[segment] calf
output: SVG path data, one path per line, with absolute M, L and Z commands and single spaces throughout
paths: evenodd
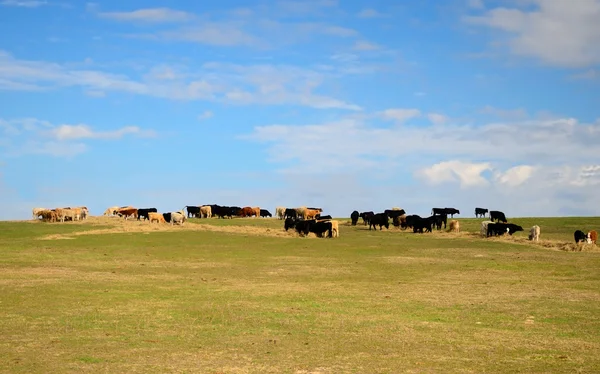
M 488 209 L 480 208 L 475 208 L 475 213 L 476 217 L 480 217 L 478 216 L 484 217 L 488 213 Z
M 149 212 L 148 214 L 148 218 L 151 223 L 155 222 L 156 221 L 158 223 L 166 223 L 164 216 L 162 214 L 155 212 Z
M 389 218 L 387 214 L 385 213 L 377 213 L 379 214 L 375 214 L 370 218 L 369 225 L 369 230 L 373 229 L 374 227 L 376 231 L 376 226 L 380 226 L 380 232 L 385 225 L 386 229 L 389 229 Z
M 590 240 L 590 243 L 595 244 L 597 243 L 598 233 L 594 230 L 593 230 L 589 232 L 588 233 L 587 235 Z
M 450 232 L 460 232 L 460 225 L 459 221 L 455 220 L 451 220 L 449 224 L 450 228 Z
M 528 239 L 532 241 L 539 241 L 540 233 L 540 227 L 537 225 L 535 225 L 531 227 Z
M 490 219 L 492 221 L 496 221 L 500 222 L 507 223 L 507 220 L 504 213 L 500 211 L 489 211 Z
M 142 209 L 138 209 L 138 215 L 137 220 L 141 220 L 139 219 L 143 217 L 145 221 L 147 218 L 149 221 L 149 213 L 153 212 L 154 213 L 158 212 L 156 208 L 144 208 Z
M 579 230 L 576 230 L 574 233 L 574 238 L 576 243 L 578 243 L 586 241 L 586 235 L 583 231 Z
M 264 209 L 260 209 L 260 217 L 272 217 L 272 215 L 268 210 Z
M 356 226 L 357 223 L 359 218 L 359 212 L 355 210 L 355 211 L 352 212 L 350 216 L 352 224 L 352 226 Z
M 396 227 L 400 227 L 404 229 L 406 228 L 406 220 L 407 216 L 405 214 L 400 216 L 394 217 L 392 221 L 394 226 Z

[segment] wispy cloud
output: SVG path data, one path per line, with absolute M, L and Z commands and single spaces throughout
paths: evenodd
M 412 118 L 417 117 L 421 115 L 421 111 L 417 109 L 410 109 L 394 108 L 390 108 L 392 109 L 387 109 L 378 113 L 383 118 L 387 120 L 393 120 L 397 122 L 404 122 Z
M 111 131 L 96 131 L 91 126 L 84 124 L 71 125 L 67 124 L 54 125 L 48 121 L 31 118 L 10 119 L 0 119 L 0 131 L 10 142 L 3 147 L 4 154 L 12 156 L 19 156 L 27 154 L 45 154 L 60 157 L 73 157 L 88 150 L 89 146 L 81 141 L 94 139 L 101 140 L 118 140 L 128 135 L 139 137 L 155 137 L 156 133 L 152 130 L 145 130 L 137 126 L 127 126 Z
M 149 8 L 145 9 L 141 9 L 125 12 L 98 12 L 97 15 L 101 18 L 109 19 L 117 21 L 128 22 L 162 23 L 175 23 L 188 21 L 194 18 L 193 14 L 187 12 L 165 8 Z
M 534 0 L 523 2 L 522 7 L 498 7 L 487 11 L 481 15 L 463 17 L 464 21 L 470 24 L 499 30 L 508 41 L 507 45 L 510 53 L 521 56 L 532 57 L 546 64 L 561 67 L 584 67 L 600 63 L 600 29 L 597 21 L 600 17 L 600 0 L 584 0 L 573 2 Z
M 48 5 L 47 1 L 25 0 L 4 0 L 0 2 L 0 5 L 5 6 L 25 7 L 30 8 L 34 8 L 39 7 L 44 5 Z
M 209 110 L 206 110 L 197 117 L 199 121 L 203 121 L 211 118 L 214 116 L 213 112 Z
M 382 17 L 385 15 L 374 9 L 370 8 L 365 8 L 356 14 L 360 18 L 375 18 Z
M 354 50 L 363 51 L 369 51 L 378 50 L 382 47 L 374 43 L 366 41 L 356 41 L 353 47 Z

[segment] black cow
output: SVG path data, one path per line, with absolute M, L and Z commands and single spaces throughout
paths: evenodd
M 476 217 L 482 216 L 481 217 L 483 218 L 488 213 L 488 209 L 482 208 L 475 207 L 475 213 Z
M 352 224 L 354 227 L 357 223 L 359 218 L 359 212 L 355 210 L 355 211 L 352 212 L 350 216 L 351 218 Z
M 297 213 L 296 209 L 290 208 L 286 208 L 284 215 L 284 218 L 293 218 L 293 219 L 297 218 Z
M 403 229 L 410 228 L 414 228 L 414 226 L 415 222 L 423 218 L 417 215 L 409 215 L 406 217 L 405 226 Z
M 295 228 L 296 224 L 296 220 L 297 219 L 288 217 L 288 218 L 285 219 L 284 224 L 284 228 L 287 232 L 289 228 Z
M 504 213 L 500 211 L 489 211 L 490 219 L 492 221 L 496 221 L 500 222 L 507 223 L 507 220 Z
M 380 232 L 385 225 L 386 229 L 389 229 L 389 218 L 387 214 L 385 213 L 377 213 L 379 214 L 375 214 L 370 218 L 369 225 L 369 230 L 371 230 L 373 226 L 374 227 L 376 231 L 377 224 L 380 228 Z
M 242 208 L 237 206 L 230 206 L 232 207 L 227 207 L 229 208 L 229 212 L 228 217 L 232 218 L 235 216 L 241 216 L 241 212 Z
M 186 206 L 183 208 L 187 210 L 187 218 L 194 217 L 199 217 L 200 215 L 200 206 Z
M 510 223 L 493 223 L 495 224 L 490 223 L 488 226 L 487 236 L 494 236 L 503 235 L 507 233 L 511 235 L 518 231 L 523 231 L 522 227 L 518 225 Z
M 263 217 L 272 217 L 272 215 L 269 211 L 264 209 L 260 209 L 260 216 Z
M 447 227 L 447 214 L 442 214 L 429 216 L 431 217 L 426 218 L 431 221 L 433 226 L 434 225 L 439 230 L 441 230 L 443 224 L 445 230 Z
M 149 217 L 148 213 L 153 212 L 157 212 L 157 209 L 155 208 L 145 208 L 143 209 L 138 209 L 138 216 L 137 220 L 140 220 L 141 217 L 144 217 L 144 220 L 149 220 Z
M 434 215 L 438 214 L 442 214 L 445 213 L 445 208 L 432 208 L 431 214 Z
M 446 215 L 450 215 L 452 219 L 454 214 L 460 214 L 460 211 L 458 209 L 452 208 L 444 208 L 444 212 Z
M 411 220 L 411 224 L 413 229 L 413 233 L 423 233 L 425 228 L 425 232 L 432 232 L 432 228 L 433 224 L 436 220 L 431 217 L 435 217 L 435 215 L 427 218 L 422 218 L 418 216 L 414 216 Z
M 332 218 L 332 216 L 330 215 L 326 215 L 322 216 L 319 214 L 317 214 L 315 218 L 317 220 L 331 220 Z
M 166 222 L 169 223 L 171 222 L 171 214 L 170 212 L 168 213 L 163 213 L 163 216 Z
M 389 210 L 389 209 L 384 211 L 388 216 L 389 218 L 393 219 L 396 217 L 402 216 L 402 215 L 406 214 L 405 210 L 404 209 L 396 210 Z
M 296 231 L 302 236 L 306 236 L 309 232 L 313 232 L 318 237 L 322 237 L 325 232 L 327 232 L 327 237 L 332 238 L 332 223 L 329 221 L 304 220 L 296 220 L 295 225 Z
M 359 216 L 363 219 L 364 225 L 365 225 L 369 224 L 370 220 L 374 215 L 374 212 L 370 211 L 366 212 L 361 212 Z
M 586 242 L 587 236 L 585 233 L 580 230 L 576 230 L 574 233 L 574 237 L 575 241 L 577 244 L 581 242 Z

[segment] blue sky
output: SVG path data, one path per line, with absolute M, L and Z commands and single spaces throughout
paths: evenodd
M 88 206 L 97 215 L 110 205 L 129 205 L 172 211 L 187 205 L 211 204 L 261 206 L 274 212 L 276 206 L 319 206 L 335 216 L 348 216 L 353 209 L 379 211 L 397 205 L 412 213 L 425 215 L 435 206 L 453 206 L 470 218 L 476 206 L 502 210 L 509 216 L 599 215 L 600 207 L 600 27 L 600 0 L 559 1 L 549 0 L 339 1 L 335 0 L 190 2 L 186 1 L 100 1 L 93 3 L 62 1 L 0 0 L 0 200 L 2 220 L 29 218 L 33 207 Z

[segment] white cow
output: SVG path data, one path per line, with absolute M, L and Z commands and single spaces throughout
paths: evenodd
M 487 232 L 488 224 L 494 223 L 495 222 L 491 221 L 487 220 L 489 221 L 482 221 L 481 223 L 481 227 L 480 232 L 482 236 L 487 237 Z
M 540 233 L 540 227 L 537 225 L 535 225 L 531 227 L 529 235 L 529 240 L 534 241 L 539 241 Z
M 38 207 L 39 208 L 33 208 L 32 211 L 33 219 L 36 220 L 37 220 L 39 216 L 40 216 L 43 211 L 47 210 L 46 208 L 42 208 Z
M 183 225 L 186 219 L 187 218 L 185 213 L 181 210 L 176 212 L 171 212 L 171 225 L 175 225 L 173 224 L 176 223 Z

